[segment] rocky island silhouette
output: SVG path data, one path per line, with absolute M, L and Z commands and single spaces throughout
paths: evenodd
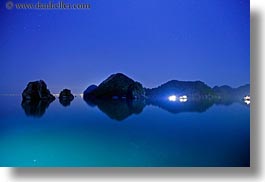
M 155 88 L 144 88 L 140 82 L 136 81 L 122 73 L 117 73 L 109 76 L 108 78 L 98 85 L 90 85 L 83 93 L 83 100 L 91 107 L 97 106 L 101 111 L 114 120 L 121 121 L 132 115 L 141 113 L 146 106 L 153 105 L 172 113 L 191 112 L 203 112 L 205 111 L 215 104 L 223 104 L 227 105 L 235 102 L 244 103 L 243 99 L 246 95 L 250 95 L 250 85 L 248 84 L 235 88 L 228 86 L 216 86 L 212 88 L 202 81 L 185 81 L 171 80 Z M 46 84 L 43 80 L 28 83 L 22 94 L 22 107 L 27 115 L 41 117 L 50 104 L 56 99 L 49 91 Z M 59 101 L 63 106 L 69 106 L 74 99 L 74 97 L 70 89 L 64 89 L 60 92 Z M 173 100 L 168 98 L 171 96 Z

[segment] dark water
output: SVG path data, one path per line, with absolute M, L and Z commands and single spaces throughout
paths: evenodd
M 49 105 L 45 103 L 25 103 L 21 106 L 21 98 L 17 96 L 0 96 L 1 100 L 0 107 L 0 166 L 116 166 L 216 166 L 250 166 L 250 107 L 242 103 L 229 103 L 225 104 L 205 103 L 192 103 L 188 102 L 182 103 L 160 103 L 152 105 L 140 102 L 128 103 L 124 101 L 100 102 L 94 104 L 84 102 L 81 97 L 76 97 L 72 103 L 60 103 L 58 99 Z

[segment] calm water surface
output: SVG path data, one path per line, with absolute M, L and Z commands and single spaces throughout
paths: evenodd
M 218 105 L 214 104 L 201 109 L 195 109 L 187 103 L 179 103 L 175 106 L 168 102 L 171 109 L 149 105 L 131 110 L 131 106 L 124 102 L 118 103 L 101 104 L 97 106 L 84 102 L 81 97 L 76 97 L 70 106 L 64 107 L 57 99 L 48 106 L 38 103 L 32 106 L 21 106 L 21 96 L 0 96 L 1 100 L 0 107 L 0 166 L 100 166 L 196 166 L 250 166 L 250 107 L 240 103 L 234 103 L 227 105 Z M 173 107 L 178 108 L 174 113 Z

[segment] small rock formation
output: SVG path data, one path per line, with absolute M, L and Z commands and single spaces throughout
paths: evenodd
M 39 81 L 29 82 L 23 92 L 22 95 L 23 100 L 37 101 L 44 100 L 48 102 L 51 102 L 56 99 L 55 98 L 50 92 L 47 88 L 47 87 L 46 83 L 42 80 Z
M 74 98 L 74 95 L 70 92 L 72 91 L 68 89 L 64 89 L 64 90 L 60 92 L 59 98 L 59 102 L 64 106 L 69 106 L 71 102 Z
M 110 76 L 97 87 L 96 86 L 90 87 L 84 93 L 84 99 L 110 99 L 114 98 L 121 99 L 121 98 L 129 100 L 131 99 L 145 97 L 145 91 L 140 83 L 136 82 L 122 73 L 118 73 Z

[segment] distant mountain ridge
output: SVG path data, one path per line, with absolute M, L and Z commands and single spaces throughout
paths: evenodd
M 177 96 L 186 95 L 190 98 L 210 98 L 216 96 L 214 92 L 211 87 L 208 86 L 208 85 L 201 81 L 184 81 L 172 80 L 167 82 L 156 88 L 154 88 L 150 89 L 146 88 L 146 96 L 151 99 L 161 99 L 166 98 L 170 95 L 175 95 Z
M 205 83 L 201 81 L 186 81 L 172 80 L 165 83 L 155 88 L 144 88 L 141 83 L 138 82 L 121 73 L 117 73 L 111 75 L 98 86 L 94 85 L 89 86 L 84 92 L 84 99 L 127 99 L 129 100 L 143 98 L 151 100 L 160 100 L 167 99 L 169 95 L 174 95 L 179 96 L 186 95 L 190 99 L 234 99 L 243 99 L 243 97 L 250 94 L 250 85 L 248 84 L 241 86 L 237 88 L 233 88 L 229 86 L 216 86 L 212 88 Z
M 218 86 L 213 87 L 213 91 L 220 97 L 224 99 L 242 99 L 244 96 L 249 95 L 250 95 L 250 84 L 245 84 L 245 85 L 235 88 L 233 88 L 227 85 L 221 86 L 220 87 Z

